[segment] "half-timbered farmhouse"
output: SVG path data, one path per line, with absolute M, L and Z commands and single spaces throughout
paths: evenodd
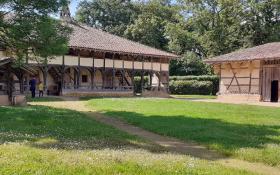
M 224 100 L 253 101 L 278 102 L 280 101 L 280 91 L 279 87 L 280 79 L 280 42 L 274 42 L 247 49 L 240 50 L 227 54 L 208 59 L 206 62 L 213 65 L 215 72 L 220 76 L 220 81 L 219 98 Z
M 48 64 L 43 64 L 33 59 L 26 60 L 26 65 L 19 71 L 13 70 L 15 83 L 15 92 L 29 92 L 28 83 L 32 76 L 35 76 L 38 81 L 44 82 L 46 93 L 53 95 L 66 95 L 73 96 L 87 95 L 110 96 L 132 96 L 134 91 L 134 77 L 137 76 L 141 78 L 141 87 L 146 95 L 155 95 L 168 92 L 169 74 L 169 63 L 171 59 L 177 58 L 176 55 L 143 45 L 105 32 L 95 28 L 70 22 L 69 25 L 73 30 L 70 38 L 68 54 L 48 60 Z M 6 68 L 14 59 L 3 50 L 0 50 L 0 91 L 2 104 L 7 103 L 5 78 Z M 148 77 L 148 85 L 144 86 L 144 77 Z

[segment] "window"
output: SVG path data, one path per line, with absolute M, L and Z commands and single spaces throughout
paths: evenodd
M 88 81 L 88 76 L 86 75 L 82 75 L 82 83 L 87 83 Z

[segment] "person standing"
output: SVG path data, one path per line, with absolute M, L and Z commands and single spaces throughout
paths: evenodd
M 36 86 L 36 81 L 35 77 L 32 77 L 32 78 L 29 82 L 31 94 L 32 94 L 32 98 L 35 98 Z
M 43 97 L 44 93 L 44 85 L 41 80 L 39 83 L 38 89 L 39 87 L 39 97 Z

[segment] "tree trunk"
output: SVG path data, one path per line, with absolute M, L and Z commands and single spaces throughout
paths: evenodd
M 11 105 L 15 105 L 13 101 L 14 87 L 14 83 L 12 71 L 11 69 L 12 69 L 10 64 L 9 63 L 6 67 L 6 71 L 7 70 L 5 74 L 6 85 L 7 87 L 6 92 Z

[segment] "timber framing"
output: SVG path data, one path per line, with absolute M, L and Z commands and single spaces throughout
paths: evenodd
M 15 91 L 26 94 L 29 90 L 29 80 L 35 76 L 38 82 L 43 82 L 45 93 L 52 95 L 90 95 L 98 92 L 103 95 L 115 93 L 124 94 L 125 91 L 130 94 L 134 94 L 135 80 L 136 76 L 140 77 L 141 92 L 148 91 L 162 91 L 168 94 L 169 68 L 170 60 L 178 58 L 179 56 L 169 53 L 134 42 L 90 27 L 70 24 L 68 25 L 74 29 L 74 31 L 70 38 L 69 51 L 67 54 L 48 59 L 47 63 L 42 59 L 30 54 L 24 65 L 19 69 L 15 71 L 13 79 L 16 80 Z M 0 50 L 0 69 L 4 67 L 9 63 L 13 62 L 13 55 L 9 55 L 4 50 Z M 0 92 L 5 93 L 7 88 L 4 81 L 0 81 Z M 149 81 L 145 83 L 144 79 L 148 77 Z M 4 78 L 0 75 L 0 80 Z
M 220 79 L 219 86 L 219 98 L 229 100 L 242 100 L 246 101 L 250 100 L 257 101 L 276 102 L 280 102 L 280 43 L 270 43 L 263 45 L 259 46 L 234 52 L 209 59 L 204 62 L 212 65 L 214 69 L 216 74 L 218 74 Z

